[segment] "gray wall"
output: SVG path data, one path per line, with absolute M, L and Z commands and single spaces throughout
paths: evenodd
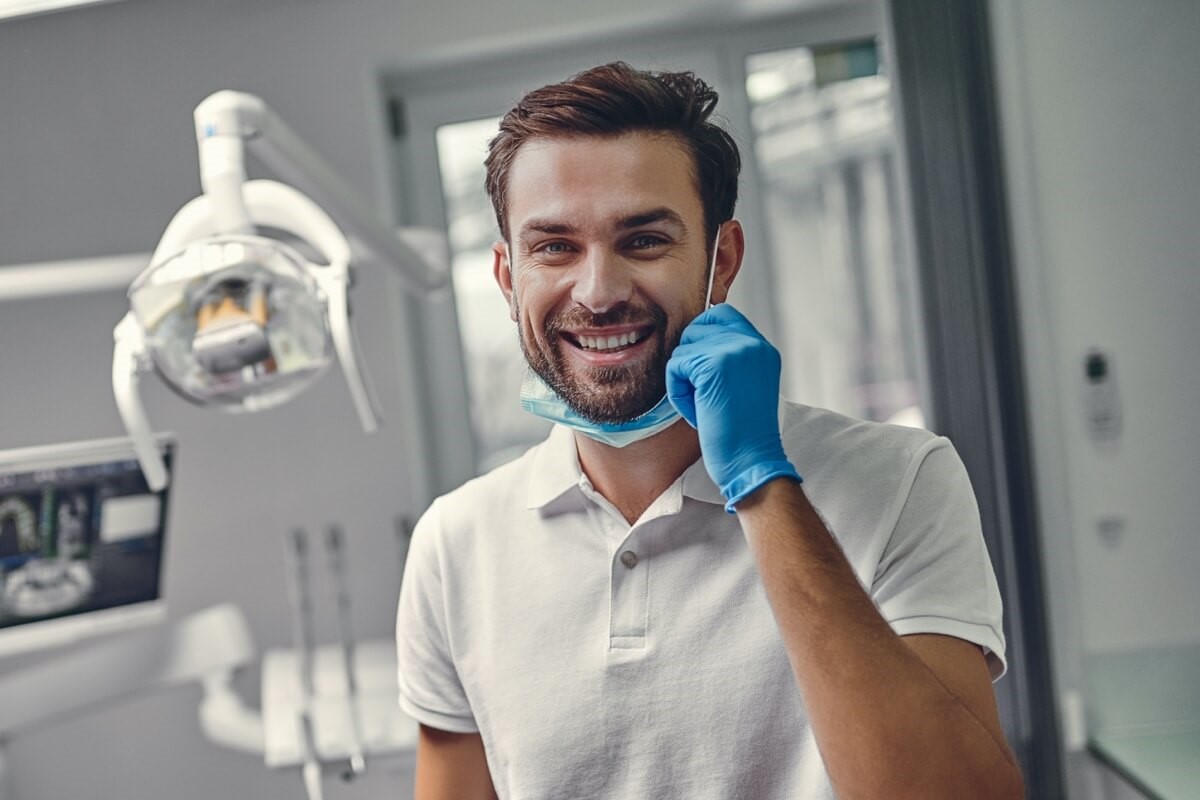
M 536 41 L 546 43 L 670 20 L 722 19 L 815 4 L 798 0 L 736 3 L 678 0 L 648 10 L 642 0 L 610 0 L 602 4 L 560 0 L 401 2 L 390 0 L 282 0 L 185 2 L 181 0 L 129 1 L 0 24 L 0 265 L 149 251 L 178 207 L 200 191 L 190 110 L 209 93 L 227 87 L 258 93 L 350 182 L 387 212 L 392 207 L 378 81 L 382 72 L 472 58 Z M 281 539 L 291 526 L 342 522 L 349 538 L 359 635 L 388 636 L 399 582 L 391 522 L 396 514 L 420 512 L 422 453 L 414 453 L 416 420 L 403 378 L 406 340 L 394 284 L 382 275 L 364 273 L 355 296 L 356 322 L 386 417 L 386 428 L 372 438 L 361 434 L 341 375 L 331 372 L 310 392 L 271 414 L 220 418 L 182 403 L 160 386 L 147 383 L 147 408 L 157 427 L 178 432 L 180 444 L 167 572 L 167 595 L 174 618 L 225 599 L 242 606 L 261 647 L 285 646 L 290 639 Z M 19 798 L 298 797 L 299 775 L 269 773 L 252 757 L 221 750 L 201 737 L 195 718 L 198 688 L 163 693 L 18 739 L 9 746 L 14 794 Z M 119 291 L 94 295 L 0 303 L 0 448 L 122 434 L 109 389 L 112 328 L 126 307 Z M 403 767 L 382 765 L 356 786 L 326 783 L 332 797 L 404 797 L 411 779 Z M 318 636 L 333 638 L 329 605 L 319 610 Z
M 1200 5 L 1192 0 L 1154 0 L 1133 4 L 1109 0 L 997 0 L 992 6 L 1015 260 L 1017 264 L 1043 542 L 1058 687 L 1065 696 L 1084 689 L 1088 655 L 1200 642 L 1199 520 L 1200 426 L 1196 422 L 1195 398 L 1200 394 L 1200 260 L 1200 101 L 1194 77 L 1200 73 Z M 1089 347 L 1099 347 L 1113 356 L 1124 416 L 1124 431 L 1117 441 L 1097 444 L 1088 437 L 1084 422 L 1083 358 Z M 1099 783 L 1075 785 L 1081 797 L 1101 797 Z

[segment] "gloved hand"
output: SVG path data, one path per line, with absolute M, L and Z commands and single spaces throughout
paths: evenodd
M 778 423 L 778 408 L 781 362 L 778 352 L 741 313 L 728 304 L 719 304 L 699 315 L 683 332 L 681 341 L 667 364 L 667 393 L 671 403 L 698 432 L 705 467 L 727 501 L 725 509 L 732 513 L 737 503 L 770 480 L 782 476 L 803 480 L 784 453 Z

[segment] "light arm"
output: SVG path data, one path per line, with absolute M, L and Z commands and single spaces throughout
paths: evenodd
M 372 433 L 379 427 L 378 402 L 375 397 L 373 389 L 365 374 L 358 366 L 359 347 L 355 333 L 349 322 L 349 310 L 347 294 L 347 274 L 335 275 L 319 275 L 318 279 L 323 290 L 329 298 L 328 317 L 332 337 L 339 361 L 345 374 L 354 404 L 365 432 Z
M 150 490 L 159 492 L 167 486 L 169 477 L 143 405 L 137 391 L 139 376 L 138 361 L 144 351 L 144 341 L 141 329 L 133 312 L 128 312 L 114 331 L 114 354 L 112 370 L 112 382 L 117 408 L 131 439 L 132 444 Z
M 369 209 L 359 202 L 355 194 L 324 160 L 258 97 L 241 92 L 221 91 L 209 96 L 195 110 L 196 131 L 200 152 L 202 181 L 206 192 L 219 202 L 223 223 L 235 226 L 250 223 L 243 202 L 231 188 L 245 180 L 244 163 L 235 143 L 242 142 L 274 173 L 317 201 L 352 240 L 354 244 L 370 253 L 377 260 L 392 264 L 410 291 L 425 293 L 448 285 L 448 274 L 430 267 L 429 262 L 402 240 Z

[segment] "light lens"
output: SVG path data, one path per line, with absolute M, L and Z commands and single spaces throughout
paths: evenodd
M 226 235 L 200 240 L 151 266 L 131 285 L 130 304 L 142 327 L 155 368 L 170 387 L 190 402 L 232 411 L 253 411 L 280 405 L 306 389 L 332 362 L 333 356 L 324 297 L 308 270 L 325 268 L 310 265 L 291 247 L 267 237 Z

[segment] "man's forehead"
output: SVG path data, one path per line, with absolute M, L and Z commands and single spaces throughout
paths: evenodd
M 515 156 L 508 177 L 508 206 L 510 226 L 517 232 L 528 229 L 544 229 L 554 225 L 588 225 L 615 228 L 658 222 L 688 227 L 690 217 L 703 212 L 692 157 L 680 140 L 671 134 L 629 133 L 612 136 L 578 136 L 534 139 L 522 145 Z

